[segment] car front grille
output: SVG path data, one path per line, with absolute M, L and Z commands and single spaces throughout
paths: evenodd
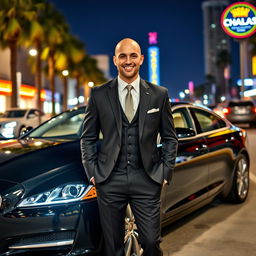
M 9 244 L 9 249 L 32 249 L 47 248 L 65 246 L 70 246 L 73 244 L 75 236 L 75 232 L 73 231 L 62 231 L 64 232 L 49 233 L 37 235 L 29 236 L 13 239 L 12 238 Z

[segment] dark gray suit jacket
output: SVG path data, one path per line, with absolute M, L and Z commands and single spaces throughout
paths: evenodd
M 95 177 L 96 184 L 105 181 L 113 170 L 119 154 L 121 145 L 122 124 L 121 115 L 121 107 L 119 101 L 117 77 L 102 86 L 93 88 L 91 92 L 91 96 L 87 107 L 83 127 L 83 132 L 81 138 L 81 145 L 82 161 L 88 178 Z M 155 181 L 161 184 L 165 180 L 170 181 L 175 162 L 177 147 L 177 139 L 175 131 L 167 89 L 163 87 L 157 86 L 141 79 L 140 84 L 139 121 L 139 142 L 141 157 L 145 171 Z M 96 145 L 97 145 L 100 130 L 102 132 L 103 138 L 99 152 Z M 157 147 L 157 141 L 158 133 L 160 133 L 162 146 L 161 153 Z

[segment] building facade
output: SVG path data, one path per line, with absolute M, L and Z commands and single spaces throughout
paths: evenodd
M 203 16 L 204 36 L 204 51 L 205 73 L 206 78 L 212 81 L 212 88 L 210 88 L 212 97 L 214 97 L 213 101 L 218 101 L 221 96 L 228 93 L 228 83 L 230 71 L 230 67 L 229 63 L 231 54 L 231 48 L 230 37 L 223 32 L 220 22 L 222 13 L 225 8 L 229 5 L 229 2 L 225 0 L 209 0 L 202 3 Z

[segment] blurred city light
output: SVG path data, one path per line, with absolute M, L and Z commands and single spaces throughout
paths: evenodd
M 72 105 L 77 105 L 78 101 L 78 99 L 76 98 L 72 98 L 74 99 L 69 99 L 68 101 L 68 105 L 74 106 Z
M 94 82 L 90 81 L 89 83 L 88 81 L 88 85 L 89 87 L 93 87 L 94 86 Z
M 29 53 L 31 56 L 36 56 L 37 54 L 37 50 L 35 49 L 31 49 L 30 48 Z
M 63 70 L 62 73 L 63 76 L 68 76 L 69 75 L 69 71 L 67 70 Z
M 221 96 L 221 102 L 223 102 L 227 99 L 226 98 L 225 96 Z
M 256 79 L 246 78 L 244 80 L 244 85 L 247 86 L 254 86 L 252 85 L 256 84 Z M 237 81 L 237 85 L 240 86 L 242 85 L 242 80 L 240 79 L 238 80 Z
M 78 101 L 80 102 L 78 103 L 83 103 L 84 101 L 84 96 L 79 96 Z
M 179 94 L 179 96 L 182 100 L 183 99 L 185 98 L 185 94 L 182 90 Z
M 189 94 L 190 93 L 189 89 L 185 89 L 185 92 L 184 90 L 185 94 Z

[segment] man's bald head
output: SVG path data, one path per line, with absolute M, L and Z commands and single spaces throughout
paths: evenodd
M 144 58 L 144 57 L 141 53 L 141 49 L 138 43 L 134 40 L 129 38 L 125 38 L 118 43 L 115 48 L 115 54 L 113 58 L 114 63 L 117 68 L 119 77 L 128 83 L 132 82 L 138 77 L 139 73 L 140 66 L 142 65 Z
M 139 44 L 134 40 L 130 38 L 125 38 L 118 42 L 118 43 L 115 48 L 115 56 L 117 56 L 117 54 L 121 51 L 122 51 L 123 48 L 129 46 L 135 49 L 141 54 L 141 49 Z

